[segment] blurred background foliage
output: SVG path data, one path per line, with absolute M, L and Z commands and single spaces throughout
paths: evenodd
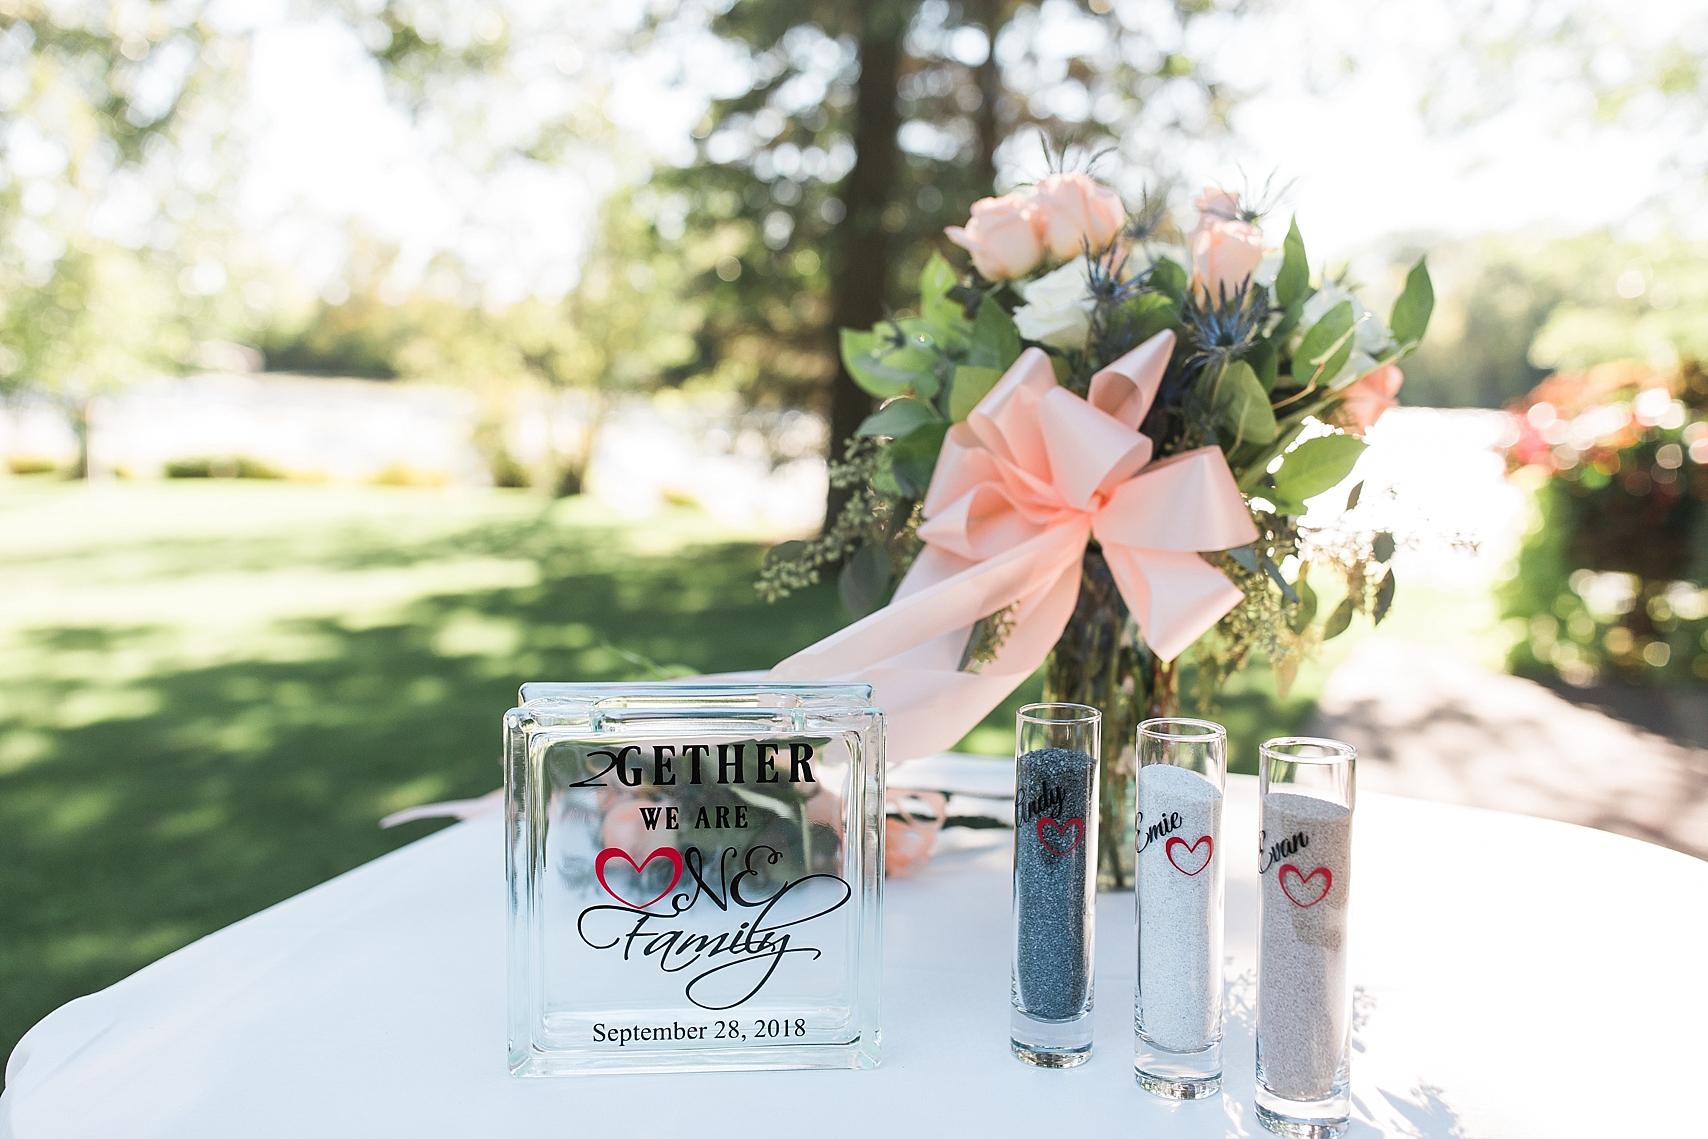
M 1222 129 L 1248 92 L 1195 59 L 1202 31 L 1255 11 L 1258 0 L 1179 0 L 1117 17 L 1105 0 L 1053 5 L 1051 35 L 1040 35 L 1045 5 L 1014 0 L 660 0 L 612 46 L 665 68 L 688 36 L 719 75 L 688 152 L 629 171 L 600 205 L 578 280 L 560 294 L 495 300 L 471 266 L 444 252 L 402 287 L 396 250 L 356 230 L 339 277 L 316 294 L 273 260 L 235 218 L 230 192 L 246 158 L 244 126 L 233 114 L 250 65 L 247 31 L 209 2 L 3 0 L 0 20 L 0 386 L 52 395 L 76 421 L 91 395 L 146 375 L 206 368 L 210 340 L 252 345 L 269 371 L 442 381 L 474 387 L 495 417 L 522 385 L 581 389 L 596 399 L 676 385 L 732 391 L 759 405 L 815 408 L 829 418 L 833 454 L 871 406 L 840 369 L 832 333 L 907 308 L 920 266 L 975 198 L 1009 188 L 999 171 L 1046 168 L 1044 154 L 1114 179 L 1129 196 L 1177 191 L 1174 157 L 1186 143 Z M 1708 246 L 1665 232 L 1643 242 L 1599 232 L 1498 234 L 1442 244 L 1420 234 L 1385 251 L 1391 265 L 1430 247 L 1441 300 L 1435 332 L 1408 368 L 1408 404 L 1500 407 L 1551 371 L 1632 356 L 1663 365 L 1705 353 Z M 438 145 L 470 177 L 515 167 L 576 165 L 617 144 L 603 106 L 614 97 L 562 27 L 528 5 L 472 6 L 441 0 L 301 0 L 299 15 L 343 23 L 375 64 L 398 111 L 431 126 Z M 1595 116 L 1615 124 L 1699 113 L 1704 91 L 1700 63 L 1687 51 L 1638 45 L 1590 10 L 1458 2 L 1466 50 L 1444 58 L 1424 112 L 1441 125 L 1477 122 L 1512 101 L 1514 61 L 1532 61 L 1537 78 L 1591 93 Z M 559 73 L 582 75 L 581 94 L 525 115 L 516 106 L 537 99 L 541 53 L 550 49 Z M 580 485 L 572 468 L 548 479 L 560 491 Z
M 1521 397 L 1555 370 L 1579 370 L 1612 360 L 1639 359 L 1666 368 L 1685 358 L 1708 358 L 1708 243 L 1666 233 L 1645 241 L 1621 240 L 1605 229 L 1566 237 L 1544 231 L 1497 235 L 1430 246 L 1430 262 L 1439 297 L 1429 339 L 1407 363 L 1402 401 L 1417 406 L 1500 407 Z
M 210 4 L 8 2 L 0 10 L 5 60 L 21 76 L 0 99 L 6 178 L 0 229 L 6 384 L 59 394 L 76 407 L 91 394 L 143 373 L 201 367 L 195 344 L 215 338 L 255 344 L 269 370 L 467 383 L 488 391 L 514 381 L 622 392 L 686 383 L 736 391 L 761 404 L 817 408 L 841 439 L 870 411 L 869 400 L 839 373 L 834 328 L 869 325 L 906 301 L 920 265 L 973 200 L 993 192 L 1001 148 L 1067 139 L 1066 160 L 1082 163 L 1105 147 L 1161 184 L 1167 143 L 1220 126 L 1233 96 L 1178 50 L 1191 23 L 1219 10 L 1213 1 L 1166 6 L 1141 35 L 1092 0 L 1068 39 L 1049 51 L 1031 36 L 1039 6 L 1011 1 L 681 4 L 656 5 L 624 46 L 638 56 L 682 30 L 711 29 L 730 69 L 750 78 L 744 92 L 715 100 L 696 130 L 693 160 L 658 167 L 639 188 L 625 184 L 604 202 L 578 285 L 558 303 L 485 304 L 461 264 L 441 257 L 407 296 L 386 287 L 394 253 L 355 233 L 341 284 L 317 298 L 291 286 L 236 231 L 223 193 L 243 155 L 228 115 L 245 68 L 244 36 L 223 30 Z M 511 27 L 499 10 L 402 0 L 318 5 L 324 16 L 350 21 L 402 109 L 443 118 L 445 142 L 478 168 L 506 161 L 571 163 L 610 131 L 584 106 L 520 132 L 495 126 L 496 113 L 524 84 Z M 105 223 L 102 214 L 129 209 L 128 228 Z
M 1501 591 L 1505 616 L 1521 623 L 1508 663 L 1516 673 L 1586 686 L 1608 677 L 1670 685 L 1708 680 L 1708 376 L 1694 359 L 1667 371 L 1633 361 L 1556 374 L 1514 404 L 1509 465 L 1534 488 L 1534 512 L 1510 578 Z

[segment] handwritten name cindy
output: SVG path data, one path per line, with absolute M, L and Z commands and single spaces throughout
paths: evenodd
M 1027 823 L 1045 817 L 1054 818 L 1062 814 L 1067 801 L 1067 792 L 1065 787 L 1058 785 L 1047 785 L 1021 798 L 1019 803 L 1018 818 L 1021 823 Z

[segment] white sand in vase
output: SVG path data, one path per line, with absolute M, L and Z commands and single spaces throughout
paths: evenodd
M 1304 795 L 1275 791 L 1263 801 L 1263 839 L 1260 849 L 1262 940 L 1257 1008 L 1259 1070 L 1264 1083 L 1276 1094 L 1296 1100 L 1320 1099 L 1333 1094 L 1348 1040 L 1350 1003 L 1346 984 L 1351 815 L 1349 808 Z
M 1173 1051 L 1197 1051 L 1218 1039 L 1221 1025 L 1220 961 L 1222 953 L 1220 831 L 1223 794 L 1208 778 L 1168 763 L 1143 765 L 1138 772 L 1138 846 L 1136 884 L 1138 924 L 1138 1026 L 1150 1043 Z

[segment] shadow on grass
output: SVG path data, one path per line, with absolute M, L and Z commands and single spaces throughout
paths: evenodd
M 609 646 L 702 671 L 766 667 L 843 623 L 831 594 L 821 587 L 767 607 L 751 588 L 763 550 L 735 544 L 690 547 L 657 557 L 625 553 L 621 529 L 568 528 L 521 517 L 512 524 L 478 525 L 430 545 L 401 549 L 369 531 L 320 534 L 308 542 L 167 543 L 137 552 L 155 575 L 311 564 L 315 569 L 368 568 L 455 556 L 531 557 L 540 565 L 541 585 L 418 598 L 385 624 L 356 629 L 333 617 L 274 622 L 249 659 L 202 667 L 160 668 L 104 686 L 55 676 L 51 667 L 9 679 L 0 774 L 0 1057 L 38 1019 L 65 1001 L 110 984 L 167 952 L 445 825 L 425 821 L 381 832 L 376 819 L 405 805 L 483 794 L 500 784 L 498 723 L 527 679 L 611 680 L 635 676 L 636 667 Z M 22 630 L 22 659 L 46 662 L 72 654 L 116 662 L 162 634 L 157 626 L 51 627 Z

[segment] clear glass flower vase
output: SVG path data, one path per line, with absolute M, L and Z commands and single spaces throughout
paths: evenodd
M 1098 769 L 1099 807 L 1097 890 L 1131 890 L 1135 863 L 1135 746 L 1137 725 L 1146 718 L 1176 715 L 1178 709 L 1174 668 L 1158 659 L 1145 644 L 1127 608 L 1099 546 L 1092 541 L 1083 558 L 1080 592 L 1074 613 L 1046 662 L 1044 701 L 1088 705 L 1101 711 L 1103 727 Z

